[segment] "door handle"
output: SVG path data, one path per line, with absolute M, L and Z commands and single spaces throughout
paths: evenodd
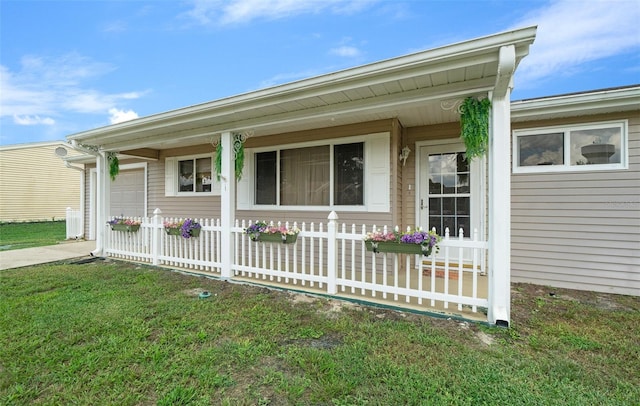
M 420 210 L 423 210 L 424 208 L 424 199 L 421 199 L 420 202 Z

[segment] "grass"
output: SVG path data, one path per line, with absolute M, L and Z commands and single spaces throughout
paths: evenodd
M 166 270 L 109 260 L 85 264 L 56 264 L 2 271 L 0 277 L 0 404 L 183 405 L 411 405 L 434 404 L 459 405 L 496 404 L 539 405 L 640 405 L 640 298 L 563 290 L 550 291 L 536 285 L 514 285 L 511 329 L 492 328 L 484 325 L 384 310 L 177 273 Z M 208 299 L 197 298 L 202 289 L 212 293 Z
M 0 251 L 42 246 L 53 245 L 66 239 L 66 221 L 50 221 L 48 222 L 0 223 Z

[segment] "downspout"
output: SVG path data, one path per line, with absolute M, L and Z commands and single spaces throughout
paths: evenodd
M 511 222 L 510 151 L 510 97 L 513 76 L 516 66 L 515 45 L 509 45 L 500 47 L 497 76 L 493 92 L 490 96 L 492 105 L 491 109 L 489 155 L 489 278 L 488 293 L 489 297 L 488 320 L 491 324 L 508 328 L 510 321 L 510 276 Z

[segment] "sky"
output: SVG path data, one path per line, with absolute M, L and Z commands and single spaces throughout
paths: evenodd
M 277 85 L 527 26 L 538 25 L 537 38 L 516 73 L 512 100 L 517 100 L 628 85 L 640 84 L 640 0 L 557 0 L 541 1 L 507 0 L 446 1 L 426 0 L 130 0 L 106 1 L 0 0 L 0 145 L 62 140 L 68 135 L 124 121 L 215 100 Z

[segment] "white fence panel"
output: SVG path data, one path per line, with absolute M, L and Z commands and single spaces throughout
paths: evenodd
M 140 228 L 136 231 L 122 231 L 110 230 L 106 233 L 107 237 L 107 243 L 106 248 L 107 254 L 117 258 L 140 262 L 151 262 L 152 258 L 152 246 L 151 242 L 153 225 L 149 218 L 132 218 L 141 222 Z
M 82 227 L 82 212 L 79 210 L 74 210 L 70 208 L 66 208 L 66 239 L 78 239 L 82 237 L 84 233 Z
M 201 225 L 199 236 L 195 237 L 185 238 L 181 235 L 170 235 L 164 231 L 164 226 L 160 231 L 160 252 L 157 257 L 159 264 L 178 267 L 196 271 L 200 271 L 219 274 L 221 269 L 220 250 L 220 245 L 221 231 L 220 220 L 204 219 L 193 219 Z M 185 219 L 177 218 L 165 218 L 164 221 L 169 222 L 179 222 Z
M 322 224 L 319 225 L 319 232 L 312 223 L 307 230 L 306 222 L 302 224 L 295 244 L 285 244 L 277 242 L 270 242 L 252 241 L 244 232 L 245 228 L 253 224 L 253 222 L 237 221 L 234 229 L 236 245 L 236 254 L 234 260 L 235 275 L 260 281 L 266 281 L 305 286 L 313 287 L 317 284 L 320 289 L 327 283 L 327 274 L 324 266 L 324 241 L 327 237 Z M 285 223 L 286 228 L 290 227 L 290 223 Z M 298 228 L 297 222 L 292 226 Z
M 367 227 L 343 224 L 339 226 L 332 220 L 325 231 L 324 223 L 301 223 L 297 241 L 292 244 L 252 241 L 244 231 L 253 222 L 237 221 L 231 231 L 235 248 L 232 260 L 231 278 L 283 286 L 311 292 L 379 301 L 412 308 L 438 307 L 447 310 L 452 302 L 460 312 L 467 306 L 473 313 L 489 306 L 486 291 L 486 262 L 487 242 L 479 240 L 477 231 L 471 238 L 465 238 L 461 231 L 458 238 L 451 238 L 448 229 L 439 245 L 439 253 L 426 257 L 419 255 L 388 253 L 375 253 L 367 251 L 363 238 L 367 233 Z M 222 275 L 221 240 L 223 234 L 219 219 L 195 219 L 201 226 L 199 237 L 188 238 L 166 234 L 162 221 L 177 222 L 183 219 L 163 218 L 158 214 L 152 218 L 139 219 L 143 223 L 137 232 L 112 231 L 108 233 L 108 255 L 123 259 L 146 262 L 217 275 Z M 378 230 L 374 224 L 370 231 Z M 469 260 L 469 251 L 473 254 Z

